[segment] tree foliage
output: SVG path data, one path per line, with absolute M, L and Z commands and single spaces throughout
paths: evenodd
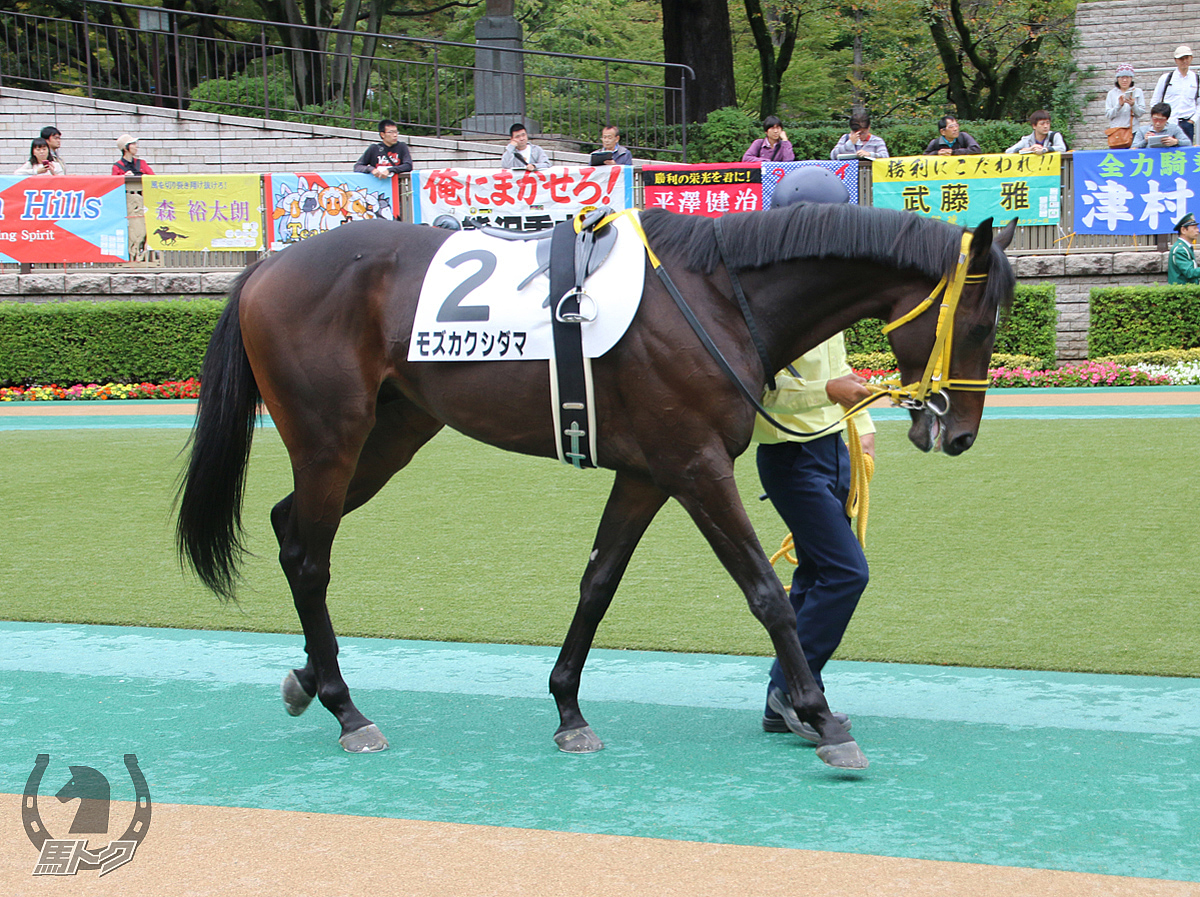
M 947 98 L 961 118 L 996 119 L 1028 115 L 1029 84 L 1042 80 L 1072 47 L 1074 3 L 1069 0 L 925 0 L 922 12 L 946 76 Z

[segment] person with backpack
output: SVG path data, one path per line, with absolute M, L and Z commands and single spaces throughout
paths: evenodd
M 1065 141 L 1060 133 L 1051 130 L 1051 118 L 1050 113 L 1044 110 L 1038 110 L 1031 114 L 1029 121 L 1032 128 L 1032 133 L 1022 138 L 1017 143 L 1005 150 L 1006 153 L 1031 154 L 1029 153 L 1041 154 L 1048 152 L 1064 153 L 1068 151 Z
M 153 175 L 154 171 L 149 164 L 138 158 L 138 138 L 123 133 L 117 140 L 117 148 L 122 154 L 121 158 L 113 164 L 111 173 L 115 176 L 134 176 Z
M 1192 54 L 1191 48 L 1182 44 L 1175 50 L 1176 69 L 1161 76 L 1155 88 L 1151 101 L 1152 106 L 1161 103 L 1169 104 L 1172 110 L 1171 122 L 1176 123 L 1187 136 L 1189 141 L 1195 144 L 1195 119 L 1200 107 L 1200 77 L 1197 72 L 1190 69 Z

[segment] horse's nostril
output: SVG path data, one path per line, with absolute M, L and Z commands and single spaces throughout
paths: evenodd
M 950 450 L 949 454 L 957 455 L 968 450 L 973 444 L 975 437 L 975 433 L 963 433 L 949 442 Z

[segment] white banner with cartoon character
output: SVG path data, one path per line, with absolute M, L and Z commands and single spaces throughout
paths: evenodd
M 398 183 L 396 178 L 380 179 L 368 174 L 349 172 L 306 172 L 294 174 L 266 174 L 263 179 L 271 250 L 277 250 L 350 221 L 377 219 L 394 220 L 394 211 L 398 206 Z

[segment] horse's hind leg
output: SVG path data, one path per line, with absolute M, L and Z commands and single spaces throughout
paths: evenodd
M 588 753 L 600 750 L 604 745 L 582 716 L 578 703 L 578 695 L 581 673 L 598 627 L 608 608 L 632 554 L 645 531 L 668 496 L 647 478 L 618 472 L 602 517 L 589 561 L 581 582 L 579 604 L 550 679 L 550 690 L 556 701 L 560 715 L 560 726 L 553 737 L 561 751 L 576 753 Z
M 376 422 L 359 455 L 357 467 L 347 487 L 341 516 L 363 505 L 382 488 L 394 473 L 403 468 L 421 447 L 441 429 L 442 424 L 402 398 L 378 407 Z M 288 713 L 297 716 L 304 712 L 317 692 L 319 679 L 316 660 L 320 653 L 307 638 L 309 630 L 305 627 L 308 660 L 303 668 L 292 670 L 282 682 L 282 697 Z M 271 509 L 271 520 L 281 551 L 280 557 L 286 573 L 287 565 L 284 559 L 290 554 L 287 544 L 296 540 L 288 535 L 295 498 L 293 492 Z M 358 731 L 348 731 L 343 721 L 342 743 L 346 749 L 360 752 L 386 749 L 387 741 L 368 720 Z M 333 639 L 333 661 L 329 671 L 342 681 L 336 663 L 336 639 L 322 601 L 323 618 L 329 628 L 328 637 Z M 333 711 L 341 722 L 343 717 Z M 347 692 L 346 701 L 352 706 Z

